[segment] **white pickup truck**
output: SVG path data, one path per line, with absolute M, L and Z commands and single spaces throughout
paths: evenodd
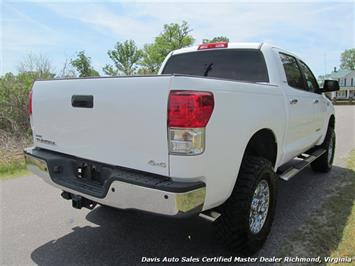
M 279 179 L 288 180 L 310 163 L 314 171 L 327 172 L 332 168 L 335 145 L 335 118 L 332 103 L 321 93 L 340 89 L 337 81 L 325 80 L 323 88 L 319 88 L 316 79 L 305 63 L 294 54 L 265 43 L 229 43 L 219 42 L 172 51 L 165 60 L 158 75 L 146 76 L 92 78 L 36 81 L 33 86 L 29 104 L 34 146 L 25 150 L 25 156 L 28 168 L 48 183 L 62 190 L 62 197 L 72 201 L 73 207 L 79 208 L 83 207 L 92 208 L 97 204 L 123 209 L 135 209 L 152 213 L 178 217 L 201 216 L 215 223 L 220 240 L 239 254 L 252 254 L 259 250 L 265 241 L 270 230 L 274 214 Z

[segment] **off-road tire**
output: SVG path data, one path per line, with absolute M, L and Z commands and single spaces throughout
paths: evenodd
M 270 231 L 274 215 L 276 203 L 278 178 L 273 169 L 271 162 L 266 159 L 261 157 L 247 156 L 243 160 L 234 189 L 230 197 L 220 208 L 221 215 L 214 223 L 218 240 L 224 245 L 236 254 L 244 256 L 250 256 L 257 252 L 263 245 Z M 251 209 L 251 204 L 254 193 L 257 186 L 261 180 L 266 180 L 268 184 L 270 193 L 269 202 L 269 209 L 264 224 L 259 232 L 255 234 L 251 231 L 249 223 L 249 217 Z
M 311 164 L 312 169 L 317 172 L 328 172 L 331 170 L 333 162 L 334 156 L 336 139 L 335 132 L 333 128 L 329 127 L 327 131 L 327 133 L 323 143 L 319 146 L 318 147 L 326 150 L 327 151 L 313 162 Z M 332 150 L 329 153 L 329 150 L 331 146 L 331 142 L 333 142 Z

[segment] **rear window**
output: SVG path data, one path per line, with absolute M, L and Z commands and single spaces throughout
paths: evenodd
M 269 82 L 269 79 L 266 65 L 263 54 L 260 50 L 252 49 L 253 50 L 239 49 L 224 49 L 220 50 L 200 51 L 174 55 L 168 60 L 163 70 L 162 74 L 182 74 L 220 78 L 252 82 Z

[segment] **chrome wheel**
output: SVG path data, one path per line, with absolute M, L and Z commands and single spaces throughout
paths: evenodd
M 267 217 L 269 208 L 270 196 L 270 190 L 269 185 L 267 181 L 263 179 L 258 184 L 255 189 L 251 204 L 249 219 L 249 225 L 250 231 L 254 234 L 256 234 L 260 232 L 263 227 Z
M 329 141 L 328 152 L 328 165 L 331 165 L 332 161 L 334 145 L 334 138 L 331 138 L 330 143 Z

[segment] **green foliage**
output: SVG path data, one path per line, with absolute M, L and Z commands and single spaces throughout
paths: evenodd
M 355 48 L 351 48 L 344 51 L 341 55 L 341 63 L 340 68 L 345 69 L 351 70 L 355 70 Z
M 79 74 L 79 77 L 84 77 L 99 76 L 99 73 L 92 67 L 91 62 L 91 58 L 85 55 L 85 51 L 80 51 L 77 55 L 76 59 L 71 60 L 71 64 L 76 70 Z
M 37 79 L 51 79 L 56 75 L 51 72 L 50 64 L 48 59 L 41 55 L 35 56 L 37 55 L 30 54 L 20 63 L 19 70 L 19 74 L 15 75 L 11 73 L 6 74 L 0 78 L 0 131 L 6 132 L 18 136 L 30 135 L 30 129 L 28 113 L 28 95 L 33 83 Z
M 191 29 L 186 21 L 184 21 L 180 24 L 175 23 L 167 24 L 163 25 L 163 32 L 158 35 L 155 39 L 154 43 L 145 45 L 143 51 L 143 60 L 141 64 L 146 72 L 155 73 L 157 72 L 161 64 L 165 58 L 171 51 L 192 45 L 195 39 L 190 35 Z
M 134 41 L 132 40 L 127 40 L 122 43 L 118 42 L 115 46 L 114 50 L 108 50 L 108 54 L 110 58 L 113 62 L 114 66 L 110 65 L 106 65 L 103 70 L 106 74 L 114 76 L 118 75 L 122 73 L 126 75 L 133 75 L 138 67 L 138 65 L 142 57 L 142 51 L 138 49 Z
M 12 178 L 20 177 L 25 175 L 28 173 L 26 169 L 26 165 L 25 165 L 24 161 L 18 162 L 17 161 L 10 164 L 2 165 L 0 165 L 0 180 L 6 180 Z
M 203 43 L 208 43 L 223 42 L 229 42 L 229 38 L 224 36 L 217 36 L 219 37 L 214 37 L 214 38 L 210 40 L 209 39 L 205 39 L 204 38 Z
M 138 72 L 147 74 L 157 73 L 162 62 L 162 57 L 160 54 L 156 44 L 147 44 L 144 46 L 143 53 L 143 59 L 141 64 L 143 68 L 140 68 Z

